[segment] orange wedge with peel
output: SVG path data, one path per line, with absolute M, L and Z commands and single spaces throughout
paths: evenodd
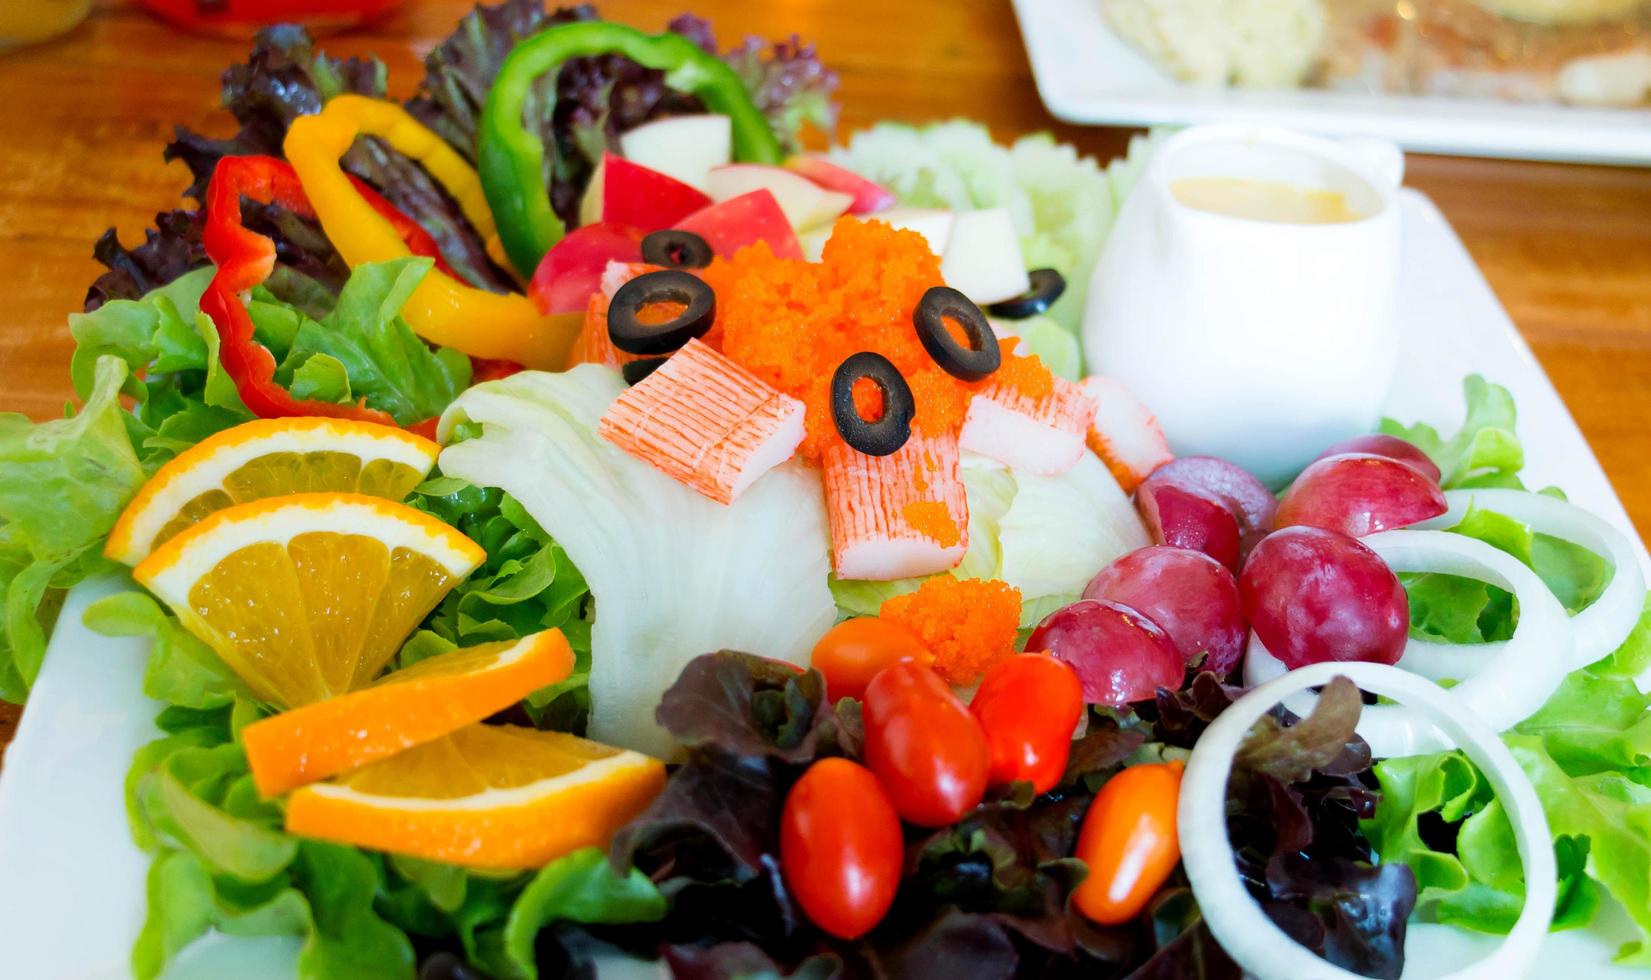
M 534 691 L 567 678 L 576 663 L 573 652 L 560 630 L 548 630 L 519 639 L 460 649 L 429 658 L 389 674 L 367 688 L 271 716 L 247 726 L 240 734 L 255 783 L 262 796 L 271 797 L 305 784 L 346 772 L 440 737 L 504 709 Z
M 439 445 L 401 429 L 362 421 L 310 417 L 255 420 L 220 432 L 187 449 L 160 468 L 131 501 L 110 533 L 104 552 L 111 559 L 135 566 L 157 547 L 214 512 L 241 503 L 294 493 L 332 491 L 360 493 L 400 501 L 421 482 L 436 462 Z
M 613 834 L 645 809 L 665 785 L 665 768 L 660 761 L 633 751 L 610 747 L 568 734 L 514 726 L 476 724 L 379 761 L 332 781 L 304 786 L 290 796 L 285 829 L 298 835 L 474 868 L 532 869 L 583 846 L 606 846 Z
M 312 703 L 367 686 L 396 653 L 407 636 L 456 584 L 482 563 L 486 551 L 451 526 L 403 504 L 357 493 L 311 493 L 266 499 L 219 510 L 165 542 L 135 568 L 133 577 L 170 606 L 185 627 L 208 644 L 258 697 L 282 709 Z

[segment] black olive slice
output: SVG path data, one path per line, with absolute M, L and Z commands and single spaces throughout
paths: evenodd
M 915 403 L 910 387 L 895 365 L 884 356 L 870 351 L 856 353 L 843 361 L 832 376 L 831 403 L 835 425 L 845 442 L 853 449 L 870 456 L 888 456 L 899 450 L 911 436 L 910 424 L 915 412 Z M 864 377 L 881 389 L 884 410 L 877 420 L 869 421 L 860 416 L 853 397 L 854 384 Z
M 650 233 L 641 241 L 641 257 L 644 262 L 673 269 L 693 269 L 707 267 L 714 257 L 714 252 L 704 238 L 690 231 L 675 229 L 668 229 Z
M 634 386 L 649 376 L 669 359 L 664 357 L 655 357 L 626 362 L 621 368 L 622 375 L 627 384 Z
M 1056 302 L 1065 291 L 1066 285 L 1064 278 L 1057 270 L 1050 268 L 1042 268 L 1029 271 L 1030 289 L 1020 296 L 990 305 L 986 308 L 992 315 L 1005 319 L 1024 319 L 1043 314 Z
M 608 327 L 613 346 L 628 353 L 647 356 L 669 354 L 708 332 L 715 319 L 715 296 L 710 286 L 692 274 L 677 270 L 648 272 L 631 280 L 617 290 L 611 302 L 608 315 Z M 652 305 L 666 302 L 682 303 L 685 307 L 681 313 L 666 322 L 645 325 L 639 318 L 641 311 Z
M 938 366 L 949 374 L 967 382 L 980 381 L 1000 367 L 1001 355 L 997 339 L 980 308 L 960 292 L 949 287 L 938 286 L 927 289 L 913 312 L 913 322 L 922 345 Z M 947 317 L 961 325 L 969 343 L 968 348 L 959 343 L 946 324 Z

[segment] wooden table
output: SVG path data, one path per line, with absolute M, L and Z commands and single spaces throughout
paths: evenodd
M 87 23 L 58 42 L 0 57 L 0 299 L 6 314 L 0 336 L 0 407 L 43 418 L 59 415 L 69 395 L 66 313 L 77 309 L 98 268 L 90 258 L 91 243 L 111 224 L 134 244 L 155 212 L 171 206 L 186 181 L 182 164 L 163 165 L 159 153 L 176 123 L 225 134 L 233 124 L 218 108 L 218 75 L 245 54 L 243 44 L 182 35 L 113 0 L 106 0 Z M 1407 181 L 1432 196 L 1459 232 L 1549 373 L 1602 461 L 1643 536 L 1651 530 L 1651 214 L 1651 171 L 1413 156 Z M 607 0 L 600 8 L 609 17 L 654 30 L 689 4 L 713 21 L 726 45 L 747 32 L 775 38 L 794 31 L 813 41 L 842 78 L 843 134 L 885 118 L 923 122 L 962 114 L 981 119 L 1001 138 L 1046 128 L 1104 160 L 1122 151 L 1128 132 L 1055 124 L 1038 101 L 1013 14 L 1005 0 L 934 0 L 897 4 L 881 0 Z M 337 55 L 377 53 L 389 66 L 392 94 L 410 95 L 424 54 L 470 4 L 458 0 L 411 0 L 405 11 L 367 31 L 327 40 L 324 48 Z M 0 745 L 9 737 L 16 711 L 0 706 Z

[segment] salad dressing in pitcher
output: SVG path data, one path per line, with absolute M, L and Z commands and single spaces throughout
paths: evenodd
M 1204 211 L 1250 220 L 1297 224 L 1328 224 L 1356 221 L 1364 216 L 1352 207 L 1343 193 L 1328 189 L 1305 187 L 1282 181 L 1252 179 L 1228 176 L 1190 176 L 1174 180 L 1171 185 L 1172 194 L 1181 204 Z

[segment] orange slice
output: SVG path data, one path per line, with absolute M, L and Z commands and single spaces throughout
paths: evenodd
M 169 540 L 136 567 L 134 577 L 172 607 L 184 626 L 208 644 L 259 697 L 281 708 L 313 703 L 360 688 L 374 679 L 411 632 L 449 590 L 483 562 L 486 552 L 456 529 L 403 504 L 359 494 L 315 493 L 267 499 L 220 510 Z
M 361 421 L 321 418 L 285 418 L 254 421 L 220 432 L 187 449 L 156 472 L 122 513 L 107 541 L 105 555 L 130 566 L 143 560 L 153 549 L 214 512 L 239 503 L 300 492 L 340 491 L 361 493 L 400 501 L 432 469 L 440 449 L 435 443 L 400 429 Z
M 291 794 L 285 828 L 295 834 L 469 867 L 508 869 L 536 868 L 580 847 L 605 846 L 615 831 L 640 813 L 664 787 L 665 767 L 657 759 L 569 735 L 514 726 L 477 724 L 364 767 L 333 782 L 310 784 Z
M 295 709 L 256 722 L 242 730 L 242 740 L 257 788 L 265 798 L 356 768 L 455 731 L 514 704 L 532 692 L 568 677 L 574 666 L 574 654 L 560 630 L 548 630 L 518 640 L 491 643 L 435 656 L 389 674 L 365 689 Z

